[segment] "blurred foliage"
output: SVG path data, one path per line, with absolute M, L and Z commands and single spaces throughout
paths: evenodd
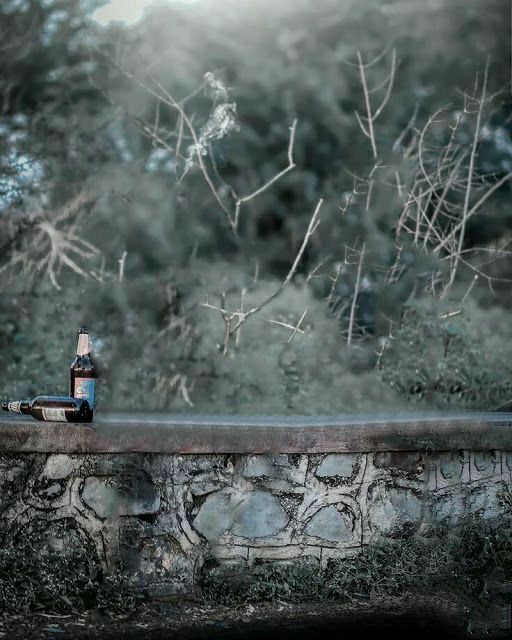
M 88 39 L 88 21 L 79 0 L 8 0 L 0 6 L 0 30 L 2 34 L 2 45 L 0 49 L 0 63 L 2 70 L 0 81 L 0 145 L 2 168 L 0 199 L 1 209 L 16 205 L 18 215 L 28 208 L 40 203 L 41 196 L 52 207 L 74 193 L 77 181 L 90 175 L 96 164 L 108 157 L 107 148 L 101 144 L 101 129 L 110 118 L 98 91 L 90 82 L 90 74 L 101 67 L 101 60 L 97 59 Z
M 411 399 L 426 407 L 509 408 L 512 379 L 507 363 L 511 329 L 505 318 L 510 304 L 510 184 L 506 182 L 486 201 L 485 210 L 468 221 L 464 250 L 474 249 L 443 302 L 431 284 L 434 275 L 447 278 L 449 262 L 410 239 L 397 246 L 396 225 L 408 193 L 418 176 L 418 160 L 411 151 L 423 126 L 437 109 L 444 109 L 428 138 L 429 171 L 444 153 L 454 123 L 490 56 L 489 101 L 484 113 L 475 170 L 474 189 L 478 195 L 512 170 L 509 82 L 509 8 L 503 0 L 456 2 L 381 0 L 264 1 L 206 0 L 192 4 L 173 2 L 156 5 L 131 29 L 116 23 L 104 29 L 89 19 L 97 3 L 74 0 L 9 0 L 0 7 L 0 63 L 0 354 L 2 394 L 14 397 L 61 391 L 67 387 L 67 368 L 74 349 L 75 328 L 88 324 L 102 375 L 98 406 L 226 412 L 318 413 L 403 408 Z M 274 302 L 242 325 L 240 348 L 221 356 L 225 327 L 220 313 L 202 304 L 219 305 L 223 293 L 230 311 L 238 310 L 242 290 L 246 290 L 245 309 L 275 292 L 291 267 L 318 199 L 323 198 L 320 226 L 308 244 L 293 281 Z M 367 61 L 385 52 L 367 71 L 369 86 L 378 88 L 389 72 L 393 48 L 399 63 L 388 103 L 374 126 L 380 162 L 376 170 L 369 141 L 358 126 L 353 111 L 365 114 L 357 52 Z M 252 193 L 287 167 L 291 124 L 298 121 L 293 148 L 294 169 L 241 207 L 239 232 L 235 236 L 200 167 L 203 162 L 222 203 L 232 212 L 238 197 Z M 79 270 L 56 258 L 52 286 L 42 252 L 41 229 L 57 229 L 73 242 L 67 253 Z M 454 139 L 462 153 L 470 148 L 475 115 L 467 110 Z M 59 212 L 80 193 L 88 194 L 77 220 L 59 220 Z M 197 132 L 197 145 L 171 101 L 176 99 Z M 84 251 L 69 234 L 76 234 L 99 251 Z M 358 251 L 366 248 L 358 283 Z M 490 275 L 473 283 L 475 269 Z M 461 189 L 452 195 L 459 206 L 464 195 Z M 463 308 L 460 317 L 438 318 Z M 306 309 L 301 329 L 290 335 Z M 383 88 L 370 95 L 377 105 Z M 18 260 L 29 250 L 31 261 Z
M 512 410 L 512 372 L 510 354 L 506 346 L 498 352 L 487 352 L 482 349 L 482 325 L 474 324 L 475 319 L 479 317 L 478 310 L 457 310 L 452 317 L 449 311 L 443 311 L 439 304 L 418 304 L 409 304 L 404 310 L 399 326 L 396 330 L 390 352 L 382 361 L 382 375 L 400 394 L 408 397 L 413 401 L 425 401 L 438 407 L 462 407 L 470 409 Z M 482 323 L 485 323 L 485 313 L 480 311 Z M 473 324 L 469 321 L 466 315 L 472 316 Z

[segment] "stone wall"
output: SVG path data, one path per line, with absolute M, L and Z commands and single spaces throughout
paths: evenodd
M 438 522 L 456 523 L 467 514 L 479 514 L 485 518 L 497 518 L 511 506 L 512 451 L 460 451 L 441 452 L 386 451 L 296 454 L 160 454 L 152 453 L 76 454 L 7 452 L 0 454 L 0 533 L 13 540 L 21 529 L 38 531 L 39 544 L 63 550 L 73 547 L 89 548 L 105 571 L 112 572 L 122 563 L 132 583 L 158 594 L 185 594 L 197 592 L 197 576 L 207 559 L 215 558 L 219 563 L 250 565 L 259 559 L 277 562 L 303 557 L 324 566 L 331 557 L 345 557 L 378 540 L 392 538 L 405 529 L 414 534 L 422 534 Z

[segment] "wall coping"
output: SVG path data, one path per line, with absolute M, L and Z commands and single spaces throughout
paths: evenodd
M 41 422 L 22 416 L 0 416 L 0 453 L 158 453 L 171 454 L 246 453 L 333 453 L 376 451 L 434 451 L 512 449 L 512 413 L 386 413 L 361 415 L 311 416 L 253 416 L 177 415 L 144 413 L 111 414 L 98 412 L 97 417 L 92 424 L 66 424 L 51 422 Z

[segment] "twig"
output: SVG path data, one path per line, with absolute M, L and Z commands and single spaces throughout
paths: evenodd
M 464 303 L 466 299 L 469 295 L 477 281 L 479 277 L 478 274 L 475 274 L 467 290 L 462 299 L 462 303 Z
M 328 296 L 326 300 L 328 304 L 330 304 L 333 298 L 335 289 L 340 276 L 341 272 L 342 271 L 344 266 L 343 263 L 339 263 L 337 266 L 336 270 L 336 274 L 334 278 L 330 276 L 330 278 L 332 282 L 331 288 Z
M 156 78 L 151 79 L 157 89 L 156 90 L 130 73 L 114 60 L 110 59 L 117 68 L 127 77 L 137 84 L 160 102 L 176 110 L 178 114 L 178 130 L 176 147 L 174 151 L 176 161 L 178 163 L 182 141 L 184 136 L 184 127 L 186 126 L 192 138 L 199 166 L 205 180 L 212 194 L 222 210 L 233 233 L 237 234 L 241 207 L 245 203 L 260 195 L 297 166 L 293 156 L 297 123 L 297 119 L 294 120 L 290 128 L 290 134 L 288 146 L 288 165 L 256 190 L 249 194 L 241 197 L 236 196 L 234 190 L 230 188 L 231 195 L 236 198 L 234 212 L 224 203 L 211 177 L 200 149 L 201 146 L 197 132 L 191 120 L 186 113 L 183 106 L 184 100 L 178 101 L 168 92 Z M 144 122 L 143 130 L 147 136 L 170 152 L 174 150 L 157 134 L 155 125 L 151 126 Z M 187 99 L 195 95 L 197 91 L 192 94 Z M 179 180 L 183 179 L 184 173 Z
M 299 263 L 303 255 L 310 238 L 317 229 L 319 222 L 319 213 L 324 200 L 320 199 L 311 218 L 301 246 L 291 267 L 286 277 L 279 287 L 259 304 L 243 312 L 243 298 L 241 298 L 241 304 L 238 310 L 231 312 L 226 311 L 226 297 L 225 293 L 221 294 L 221 304 L 219 307 L 209 303 L 208 300 L 200 306 L 218 311 L 221 315 L 225 324 L 225 330 L 223 344 L 223 355 L 226 356 L 228 352 L 230 338 L 233 334 L 238 335 L 241 326 L 248 318 L 257 313 L 280 295 L 284 289 L 289 283 L 295 274 Z
M 242 322 L 246 321 L 248 317 L 258 312 L 281 294 L 282 291 L 291 280 L 295 274 L 296 270 L 311 236 L 314 234 L 318 226 L 318 216 L 324 199 L 320 199 L 311 218 L 309 225 L 298 253 L 285 279 L 277 290 L 261 303 L 255 307 L 242 314 L 237 324 L 232 331 L 235 331 Z
M 477 213 L 480 208 L 491 195 L 504 184 L 508 181 L 512 179 L 512 172 L 509 172 L 487 190 L 475 204 L 467 211 L 465 222 L 462 220 L 456 225 L 451 230 L 445 237 L 442 243 L 435 247 L 435 252 L 437 253 L 447 245 L 456 235 L 462 227 L 471 217 Z
M 118 280 L 121 283 L 123 280 L 124 276 L 125 264 L 127 255 L 127 251 L 124 251 L 121 257 L 118 261 L 119 265 L 119 269 Z
M 461 315 L 462 311 L 461 309 L 453 311 L 444 313 L 439 316 L 440 319 L 448 319 L 456 316 Z
M 332 254 L 328 254 L 325 258 L 314 267 L 312 271 L 310 271 L 305 281 L 307 283 L 313 278 L 317 277 L 321 277 L 321 275 L 315 275 L 328 261 L 332 256 Z
M 301 325 L 308 311 L 309 310 L 305 309 L 299 320 L 294 328 L 292 333 L 288 339 L 287 341 L 288 345 L 293 339 L 298 331 L 303 332 L 300 328 Z
M 429 218 L 429 228 L 424 237 L 423 246 L 425 249 L 430 237 L 430 229 L 435 230 L 435 224 L 442 207 L 445 203 L 449 191 L 452 187 L 455 181 L 455 179 L 463 159 L 465 158 L 465 154 L 461 154 L 455 165 L 449 175 L 443 188 L 443 190 L 431 218 Z M 443 239 L 439 237 L 441 245 L 443 243 Z M 436 247 L 436 251 L 438 251 L 439 244 Z
M 238 350 L 240 346 L 240 342 L 241 326 L 239 326 L 236 331 L 235 334 L 235 348 Z M 240 312 L 242 312 L 243 314 L 243 309 L 244 301 L 246 293 L 246 289 L 242 289 L 241 291 L 240 298 Z
M 403 250 L 403 245 L 395 245 L 397 249 L 397 255 L 395 261 L 391 267 L 388 274 L 386 281 L 387 284 L 392 284 L 397 282 L 400 276 L 403 272 L 403 268 L 404 267 L 400 268 L 400 263 L 401 257 Z
M 389 100 L 394 83 L 397 65 L 396 56 L 396 49 L 392 50 L 391 70 L 387 79 L 387 86 L 385 94 L 379 106 L 373 111 L 370 98 L 370 93 L 372 93 L 377 89 L 369 90 L 366 75 L 366 70 L 376 63 L 380 58 L 379 56 L 370 63 L 365 65 L 360 51 L 357 52 L 358 66 L 364 97 L 366 114 L 365 118 L 366 126 L 363 122 L 362 118 L 359 113 L 355 110 L 355 116 L 360 127 L 365 136 L 369 138 L 371 145 L 373 156 L 376 160 L 378 154 L 374 128 L 374 123 L 381 114 Z
M 375 351 L 377 358 L 376 366 L 381 370 L 382 368 L 382 358 L 385 352 L 389 347 L 391 342 L 394 338 L 392 331 L 393 331 L 393 326 L 394 322 L 391 318 L 387 318 L 389 319 L 389 333 L 385 338 L 381 340 L 381 348 L 379 351 Z
M 357 299 L 359 294 L 361 278 L 363 260 L 364 260 L 365 249 L 366 245 L 363 243 L 360 253 L 359 258 L 354 293 L 353 295 L 350 313 L 347 340 L 347 345 L 350 346 L 352 339 L 353 329 L 354 327 L 355 313 L 357 306 Z
M 471 152 L 469 161 L 468 174 L 461 222 L 459 224 L 460 230 L 457 249 L 454 260 L 454 263 L 451 269 L 449 280 L 441 295 L 441 298 L 445 296 L 455 279 L 460 259 L 460 255 L 465 237 L 466 226 L 468 218 L 469 206 L 472 189 L 473 174 L 478 143 L 481 125 L 481 119 L 486 95 L 489 66 L 489 56 L 486 62 L 482 84 L 481 95 L 478 106 L 477 116 Z
M 22 267 L 23 272 L 28 275 L 44 271 L 54 287 L 60 289 L 57 277 L 62 266 L 65 266 L 79 275 L 86 278 L 90 275 L 99 279 L 96 273 L 92 270 L 86 271 L 78 262 L 79 258 L 87 260 L 98 254 L 99 250 L 86 240 L 74 232 L 83 206 L 93 200 L 85 190 L 77 195 L 51 216 L 40 213 L 32 217 L 30 233 L 28 237 L 28 248 L 20 253 L 14 253 L 7 263 L 0 267 L 0 273 L 18 265 Z
M 291 342 L 297 333 L 305 334 L 304 330 L 300 328 L 300 326 L 307 313 L 308 310 L 306 309 L 301 316 L 298 322 L 295 326 L 288 323 L 283 322 L 270 319 L 262 319 L 266 322 L 273 324 L 279 325 L 292 330 L 292 332 L 287 341 L 287 344 Z
M 410 119 L 400 134 L 395 141 L 392 148 L 394 152 L 396 151 L 409 131 L 412 129 L 416 120 L 419 108 L 419 102 L 416 102 L 414 110 L 412 115 Z
M 275 175 L 269 180 L 253 192 L 245 196 L 238 198 L 235 208 L 234 221 L 234 227 L 237 229 L 238 225 L 241 205 L 255 198 L 265 191 L 296 167 L 293 154 L 294 150 L 295 139 L 298 121 L 295 118 L 290 128 L 290 134 L 288 148 L 288 165 L 281 171 Z
M 176 101 L 168 91 L 155 79 L 153 79 L 154 83 L 163 94 L 159 94 L 152 90 L 142 83 L 140 83 L 142 87 L 148 90 L 156 97 L 175 109 L 186 125 L 193 139 L 196 150 L 196 156 L 203 175 L 213 195 L 226 216 L 229 224 L 233 231 L 236 232 L 236 228 L 234 222 L 228 209 L 220 197 L 210 176 L 202 155 L 199 150 L 200 145 L 196 130 L 181 104 Z
M 447 107 L 445 107 L 437 110 L 428 118 L 427 122 L 421 131 L 418 142 L 418 158 L 420 167 L 425 179 L 428 184 L 430 188 L 434 188 L 431 178 L 426 169 L 423 150 L 424 146 L 425 137 L 426 133 L 429 128 L 434 122 L 439 122 L 436 119 L 441 113 L 447 109 Z

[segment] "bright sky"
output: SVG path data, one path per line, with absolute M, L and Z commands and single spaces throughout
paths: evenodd
M 171 1 L 173 0 L 111 0 L 107 4 L 99 9 L 93 14 L 93 18 L 103 25 L 107 25 L 110 22 L 116 21 L 129 25 L 136 23 L 142 16 L 146 8 L 153 4 Z M 187 2 L 193 2 L 198 0 L 180 0 Z

